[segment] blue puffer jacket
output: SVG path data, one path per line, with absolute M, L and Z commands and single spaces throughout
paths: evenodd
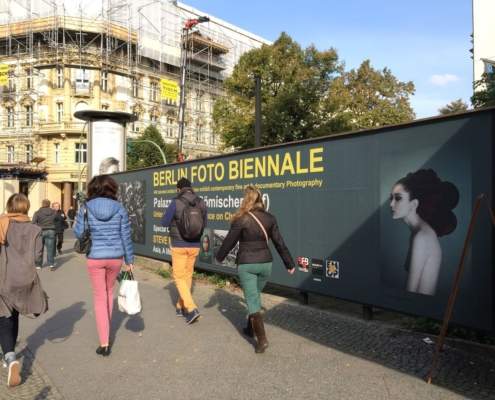
M 125 264 L 134 264 L 133 245 L 131 239 L 131 233 L 130 224 L 127 212 L 119 202 L 108 198 L 98 197 L 87 202 L 88 216 L 92 242 L 91 250 L 88 256 L 91 259 L 113 259 L 124 257 Z M 84 230 L 84 226 L 83 205 L 78 212 L 74 229 L 75 236 L 80 238 Z

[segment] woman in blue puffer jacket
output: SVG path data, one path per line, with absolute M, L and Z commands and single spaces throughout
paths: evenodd
M 96 322 L 100 345 L 96 350 L 97 355 L 108 356 L 111 350 L 109 341 L 110 327 L 113 305 L 113 288 L 121 267 L 125 270 L 132 270 L 134 259 L 130 225 L 127 211 L 117 200 L 118 185 L 109 175 L 100 175 L 94 177 L 88 185 L 87 192 L 88 201 L 85 205 L 81 206 L 78 213 L 74 230 L 76 237 L 80 238 L 84 231 L 84 212 L 86 208 L 92 241 L 91 250 L 87 257 L 87 267 L 93 290 L 94 305 Z

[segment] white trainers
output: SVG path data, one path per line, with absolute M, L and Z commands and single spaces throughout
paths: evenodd
M 51 270 L 52 270 L 56 267 L 54 265 L 50 265 L 49 268 Z
M 7 386 L 12 387 L 19 385 L 21 383 L 20 366 L 20 365 L 19 361 L 15 360 L 15 361 L 10 362 L 8 366 L 8 373 Z
M 40 266 L 36 266 L 36 270 L 41 270 L 41 267 Z

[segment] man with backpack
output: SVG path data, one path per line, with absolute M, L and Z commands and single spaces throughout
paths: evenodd
M 178 195 L 172 200 L 165 213 L 161 222 L 163 226 L 169 227 L 171 244 L 172 268 L 172 275 L 179 293 L 179 297 L 176 307 L 176 315 L 185 317 L 187 323 L 190 324 L 196 321 L 200 316 L 199 311 L 191 295 L 192 279 L 195 261 L 199 253 L 201 237 L 207 222 L 207 210 L 204 201 L 196 195 L 191 187 L 191 182 L 185 178 L 181 178 L 177 183 L 177 189 Z

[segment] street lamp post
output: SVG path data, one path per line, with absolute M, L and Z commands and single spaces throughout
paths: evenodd
M 180 82 L 179 116 L 178 148 L 178 155 L 179 161 L 184 161 L 184 156 L 182 152 L 183 148 L 185 115 L 185 85 L 187 65 L 187 59 L 189 47 L 189 33 L 192 28 L 200 23 L 208 22 L 209 18 L 205 16 L 202 16 L 196 19 L 187 19 L 182 30 L 181 43 L 181 58 L 180 65 L 181 69 Z
M 161 155 L 163 160 L 163 164 L 167 164 L 166 156 L 161 147 L 155 142 L 150 140 L 142 139 L 135 139 L 137 140 L 132 139 L 128 139 L 129 144 L 140 142 L 144 142 L 149 143 L 155 146 L 159 151 Z

